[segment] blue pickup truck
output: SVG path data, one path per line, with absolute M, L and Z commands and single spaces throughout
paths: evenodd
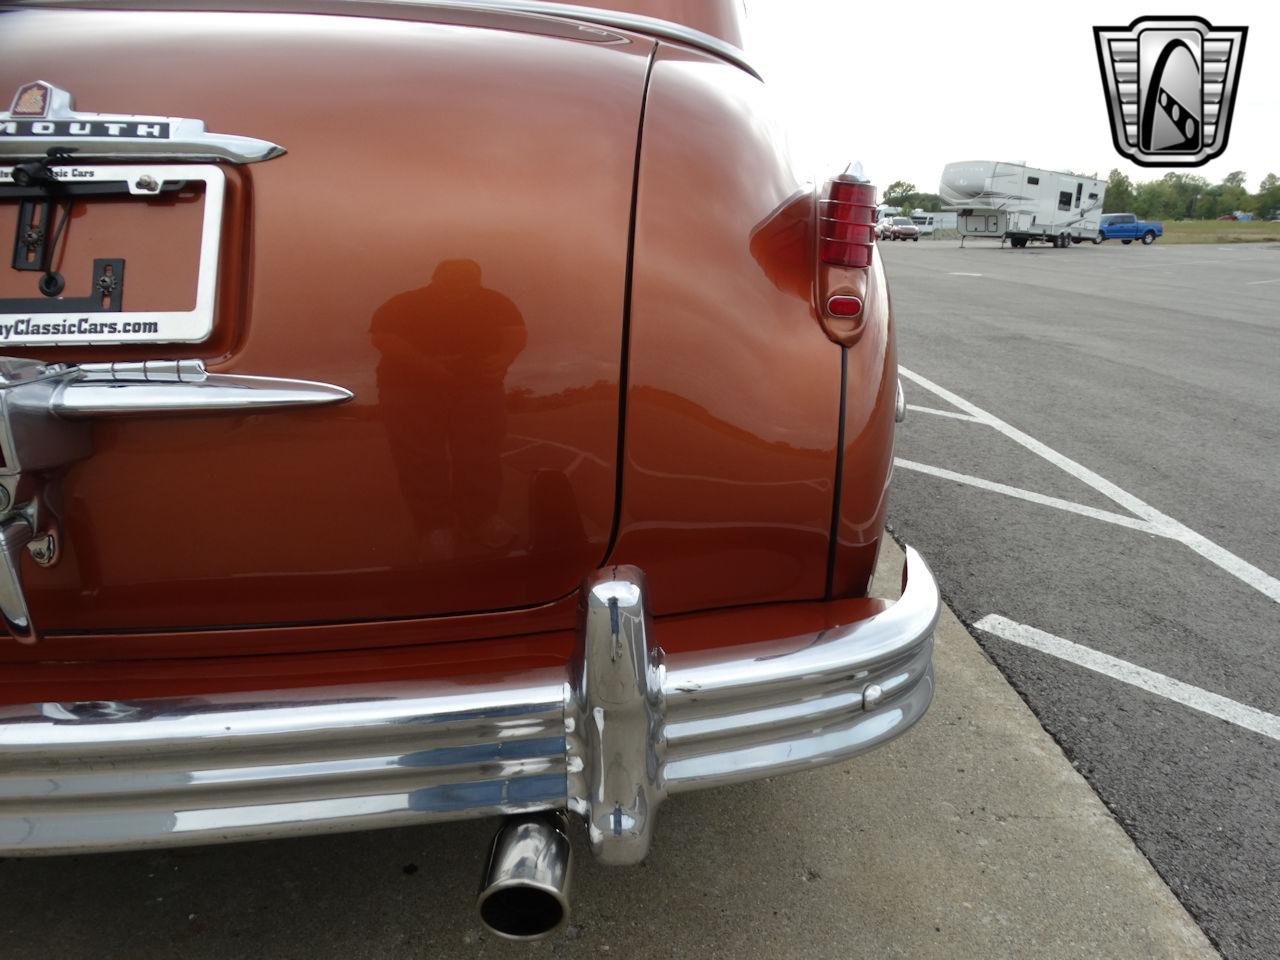
M 1092 240 L 1096 244 L 1109 239 L 1118 239 L 1127 245 L 1136 239 L 1149 246 L 1158 237 L 1163 235 L 1163 223 L 1141 221 L 1133 213 L 1111 213 L 1102 215 L 1097 236 Z

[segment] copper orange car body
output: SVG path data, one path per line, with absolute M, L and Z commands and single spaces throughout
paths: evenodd
M 49 566 L 22 555 L 18 574 L 37 638 L 0 644 L 0 746 L 21 768 L 0 803 L 0 817 L 39 821 L 27 835 L 0 825 L 0 850 L 30 854 L 161 845 L 562 808 L 583 815 L 598 856 L 619 862 L 643 857 L 649 812 L 667 792 L 774 771 L 759 724 L 798 718 L 797 704 L 824 703 L 805 765 L 852 755 L 909 727 L 928 705 L 935 587 L 918 557 L 906 592 L 919 609 L 867 599 L 885 519 L 898 393 L 891 304 L 878 254 L 861 267 L 821 260 L 816 244 L 831 198 L 792 171 L 761 80 L 743 54 L 734 3 L 395 3 L 295 0 L 267 5 L 91 1 L 0 5 L 0 98 L 36 79 L 73 95 L 76 111 L 202 119 L 207 129 L 277 143 L 284 153 L 254 162 L 228 162 L 212 332 L 198 343 L 3 343 L 0 353 L 56 365 L 198 360 L 214 375 L 259 375 L 336 386 L 352 398 L 307 409 L 119 417 L 92 423 L 92 451 L 56 475 L 62 554 Z M 178 752 L 201 716 L 274 717 L 268 756 L 299 735 L 298 709 L 396 703 L 333 722 L 370 732 L 344 759 L 392 756 L 386 771 L 325 794 L 282 776 L 258 798 L 280 814 L 240 817 L 231 799 L 189 800 L 157 786 L 137 802 L 158 819 L 137 830 L 114 820 L 92 779 L 92 758 L 134 756 L 157 737 Z M 164 205 L 121 204 L 108 230 L 126 260 L 125 305 L 185 296 L 187 272 L 146 267 L 200 257 L 178 221 L 197 217 L 193 198 Z M 447 745 L 488 749 L 496 741 L 432 704 L 468 693 L 525 719 L 529 731 L 446 784 L 429 730 L 437 720 Z M 730 720 L 708 737 L 733 747 L 680 752 L 710 708 L 688 685 L 824 648 L 834 657 L 724 694 Z M 639 656 L 621 681 L 592 672 L 595 601 Z M 87 272 L 106 241 L 75 228 L 100 214 L 91 197 L 74 197 L 61 268 L 69 279 Z M 80 762 L 81 803 L 43 808 L 20 787 L 47 765 Z M 650 758 L 651 776 L 624 788 L 593 772 L 611 754 Z M 892 664 L 847 644 L 874 635 L 903 644 Z M 267 762 L 227 740 L 229 767 Z M 620 735 L 581 726 L 614 710 Z M 597 701 L 601 684 L 629 682 L 633 693 Z M 387 717 L 424 718 L 417 741 Z M 26 155 L 0 137 L 0 168 Z M 334 804 L 310 818 L 290 803 Z M 8 276 L 1 299 L 30 278 Z

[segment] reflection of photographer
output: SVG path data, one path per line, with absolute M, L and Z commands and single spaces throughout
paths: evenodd
M 445 260 L 436 267 L 428 286 L 395 296 L 376 312 L 370 328 L 374 343 L 382 355 L 378 370 L 379 397 L 404 496 L 420 537 L 433 559 L 448 559 L 454 552 L 454 532 L 491 550 L 507 546 L 516 533 L 498 514 L 502 485 L 500 450 L 507 428 L 503 385 L 507 370 L 525 346 L 527 337 L 522 315 L 508 298 L 481 285 L 481 267 L 473 260 Z

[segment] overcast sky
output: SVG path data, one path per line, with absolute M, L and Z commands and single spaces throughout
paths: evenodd
M 1280 174 L 1280 3 L 1202 2 L 1005 2 L 855 2 L 851 0 L 747 0 L 747 49 L 786 110 L 793 147 L 802 168 L 818 177 L 839 171 L 849 160 L 861 160 L 868 176 L 881 189 L 899 178 L 911 181 L 922 191 L 936 192 L 943 164 L 954 160 L 989 159 L 1106 176 L 1116 166 L 1136 180 L 1159 178 L 1167 170 L 1135 166 L 1114 151 L 1091 27 L 1125 25 L 1140 16 L 1198 14 L 1217 26 L 1247 26 L 1249 30 L 1228 149 L 1222 157 L 1198 168 L 1180 168 L 1217 181 L 1233 170 L 1245 170 L 1251 191 L 1268 171 Z

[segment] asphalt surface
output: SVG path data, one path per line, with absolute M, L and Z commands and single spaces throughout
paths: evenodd
M 942 240 L 907 244 L 881 243 L 894 298 L 900 364 L 918 378 L 903 380 L 908 404 L 967 416 L 965 408 L 920 385 L 921 376 L 1014 429 L 911 409 L 899 435 L 897 455 L 903 461 L 951 471 L 960 478 L 900 466 L 895 475 L 890 527 L 929 559 L 955 612 L 970 626 L 993 614 L 1224 697 L 1278 730 L 1280 610 L 1275 594 L 1280 554 L 1280 245 L 1101 245 L 1017 250 Z M 974 635 L 1228 960 L 1280 957 L 1280 740 L 986 630 Z M 973 483 L 972 478 L 1001 484 L 1138 521 L 1129 525 Z M 1034 440 L 1100 476 L 1142 504 L 1122 503 L 1073 469 L 1038 454 Z M 1185 526 L 1182 540 L 1141 528 L 1143 505 Z
M 1215 950 L 1159 877 L 955 617 L 944 610 L 936 635 L 937 694 L 928 715 L 909 734 L 862 758 L 812 772 L 672 798 L 663 805 L 650 858 L 638 869 L 600 867 L 578 841 L 571 925 L 556 938 L 529 945 L 504 942 L 480 930 L 472 900 L 493 821 L 166 852 L 0 861 L 0 957 L 9 960 L 128 958 L 366 960 L 386 958 L 581 957 L 768 958 L 772 960 L 1098 959 L 1214 960 Z M 882 551 L 878 594 L 894 597 L 903 555 L 891 541 Z

